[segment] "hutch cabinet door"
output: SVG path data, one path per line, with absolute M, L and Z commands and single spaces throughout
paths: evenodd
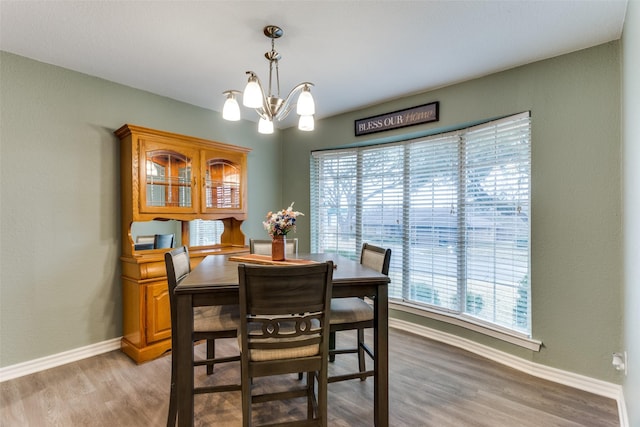
M 146 339 L 147 343 L 151 343 L 171 337 L 171 328 L 170 297 L 168 291 L 168 285 L 166 281 L 164 282 L 146 285 Z
M 139 174 L 140 178 L 139 199 L 141 213 L 198 213 L 198 188 L 195 184 L 198 173 L 197 168 L 199 164 L 198 150 L 178 147 L 153 141 L 140 140 L 140 153 Z
M 231 153 L 202 151 L 201 155 L 202 163 L 202 176 L 201 209 L 202 213 L 229 214 L 247 213 L 244 203 L 246 199 L 246 156 Z

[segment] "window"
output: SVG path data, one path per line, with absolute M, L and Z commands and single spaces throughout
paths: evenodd
M 530 113 L 517 115 L 448 133 L 397 143 L 347 149 L 313 152 L 311 162 L 311 250 L 319 252 L 334 252 L 357 259 L 363 241 L 392 248 L 390 299 L 419 306 L 530 336 L 529 236 L 530 232 Z

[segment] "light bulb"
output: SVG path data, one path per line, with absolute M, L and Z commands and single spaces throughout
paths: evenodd
M 259 108 L 263 106 L 263 99 L 262 90 L 255 75 L 251 75 L 245 88 L 243 94 L 243 105 L 250 108 Z
M 228 91 L 224 93 L 227 94 L 227 98 L 223 107 L 222 117 L 226 120 L 232 121 L 236 121 L 240 120 L 241 116 L 239 105 L 235 97 L 236 91 Z
M 308 86 L 305 86 L 303 90 L 300 94 L 297 101 L 297 114 L 303 116 L 309 116 L 315 114 L 315 104 L 309 88 Z
M 313 131 L 314 129 L 314 119 L 313 115 L 301 115 L 299 119 L 298 129 L 302 131 Z
M 271 134 L 274 132 L 274 128 L 273 121 L 260 117 L 258 124 L 258 132 L 262 134 Z

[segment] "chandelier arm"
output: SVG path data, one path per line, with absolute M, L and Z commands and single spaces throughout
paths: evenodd
M 296 104 L 289 103 L 287 104 L 283 104 L 283 106 L 279 111 L 276 117 L 278 121 L 284 120 L 288 115 L 295 105 Z
M 266 112 L 264 108 L 256 108 L 255 111 L 258 115 L 260 117 L 266 120 L 271 120 L 272 122 L 272 119 L 268 113 Z
M 289 93 L 285 99 L 282 106 L 278 112 L 275 117 L 278 121 L 282 120 L 288 115 L 291 110 L 293 106 L 292 102 L 294 95 L 302 90 L 307 86 L 314 86 L 314 84 L 310 82 L 302 82 L 293 88 Z

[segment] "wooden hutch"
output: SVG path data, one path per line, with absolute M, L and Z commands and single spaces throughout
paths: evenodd
M 132 234 L 132 225 L 136 222 L 156 220 L 176 220 L 180 222 L 181 239 L 174 243 L 174 247 L 182 245 L 189 246 L 192 268 L 208 255 L 248 252 L 240 226 L 247 216 L 247 148 L 125 124 L 115 132 L 121 143 L 122 288 L 123 308 L 123 336 L 121 344 L 122 351 L 138 363 L 154 359 L 171 349 L 171 330 L 169 298 L 163 254 L 169 249 L 153 249 L 137 250 Z M 221 220 L 224 227 L 219 243 L 207 246 L 190 246 L 190 220 Z

